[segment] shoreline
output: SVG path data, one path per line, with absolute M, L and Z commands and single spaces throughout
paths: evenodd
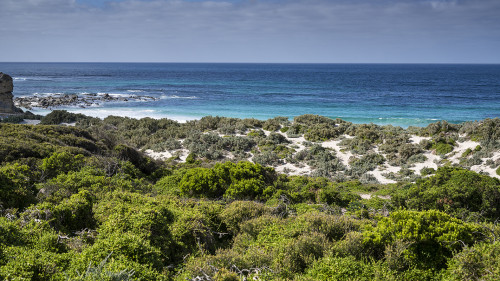
M 77 105 L 73 106 L 47 106 L 43 108 L 35 106 L 31 108 L 19 107 L 25 111 L 29 111 L 35 114 L 42 115 L 46 115 L 55 110 L 61 110 L 76 114 L 81 114 L 92 117 L 103 119 L 109 116 L 114 116 L 132 118 L 138 120 L 144 118 L 152 118 L 157 120 L 166 119 L 172 120 L 181 123 L 200 120 L 206 117 L 216 117 L 240 119 L 255 119 L 263 121 L 277 117 L 276 115 L 268 118 L 258 116 L 250 117 L 227 116 L 222 114 L 218 115 L 201 115 L 197 114 L 191 115 L 182 115 L 159 111 L 158 109 L 145 106 L 128 107 L 124 106 L 107 107 L 105 103 L 91 105 L 86 107 L 81 107 Z M 430 119 L 422 118 L 415 119 L 395 118 L 387 118 L 379 117 L 375 118 L 357 117 L 343 117 L 339 116 L 333 117 L 325 116 L 331 119 L 339 119 L 356 124 L 374 124 L 380 126 L 390 126 L 399 127 L 406 129 L 413 127 L 424 128 L 431 124 L 439 122 L 447 122 L 451 124 L 460 124 L 468 122 L 479 122 L 483 120 L 465 120 L 461 121 L 451 120 L 442 120 L 434 118 Z M 300 114 L 292 116 L 278 116 L 287 118 L 291 121 Z M 407 122 L 391 122 L 391 120 L 403 120 Z M 372 122 L 364 122 L 358 120 L 372 120 Z M 410 120 L 418 120 L 414 123 L 408 123 Z M 302 114 L 303 115 L 314 114 L 312 113 Z

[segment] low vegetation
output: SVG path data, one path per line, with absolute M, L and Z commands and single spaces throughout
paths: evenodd
M 298 116 L 293 122 L 281 117 L 266 121 L 212 117 L 181 124 L 170 120 L 134 119 L 111 117 L 102 120 L 63 113 L 50 113 L 41 120 L 43 124 L 76 122 L 76 126 L 0 124 L 0 280 L 361 280 L 497 280 L 500 273 L 499 252 L 500 180 L 468 170 L 460 165 L 423 169 L 420 175 L 411 174 L 409 168 L 394 176 L 404 179 L 392 184 L 378 184 L 367 176 L 369 172 L 389 162 L 405 165 L 429 147 L 444 153 L 465 137 L 480 143 L 481 149 L 474 149 L 457 157 L 467 158 L 479 153 L 493 153 L 499 149 L 499 119 L 455 125 L 441 122 L 426 127 L 402 129 L 389 126 L 358 125 L 313 115 Z M 353 154 L 347 167 L 331 149 L 319 145 L 316 141 L 335 139 L 348 134 L 343 148 Z M 152 160 L 141 151 L 142 149 L 187 149 L 190 155 L 182 162 L 176 154 L 166 161 Z M 277 172 L 272 166 L 281 160 L 313 167 L 312 175 L 289 175 Z M 300 152 L 284 135 L 302 137 L 309 141 Z M 408 142 L 410 135 L 419 135 L 428 140 L 418 144 Z M 251 162 L 246 160 L 249 154 L 261 160 Z M 498 164 L 493 160 L 489 165 L 498 172 Z M 384 152 L 384 156 L 373 151 L 374 146 Z

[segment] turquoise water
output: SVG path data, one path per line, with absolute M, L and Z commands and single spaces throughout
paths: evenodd
M 445 120 L 455 123 L 472 120 L 500 117 L 500 65 L 406 64 L 191 64 L 169 63 L 150 64 L 104 63 L 0 63 L 0 71 L 15 77 L 15 96 L 48 95 L 55 93 L 77 94 L 88 93 L 128 96 L 133 95 L 146 95 L 158 98 L 155 102 L 112 102 L 89 108 L 69 107 L 62 109 L 102 118 L 109 115 L 118 115 L 138 118 L 147 117 L 185 120 L 201 118 L 206 115 L 266 119 L 278 116 L 292 117 L 304 114 L 317 114 L 359 123 L 391 124 L 406 127 L 411 125 L 424 126 L 438 120 Z M 46 110 L 34 110 L 35 113 L 46 113 Z

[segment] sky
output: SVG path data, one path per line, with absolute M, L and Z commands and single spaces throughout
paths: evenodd
M 45 62 L 258 62 L 281 63 L 500 63 L 500 0 L 251 0 L 26 0 L 0 0 L 0 61 Z

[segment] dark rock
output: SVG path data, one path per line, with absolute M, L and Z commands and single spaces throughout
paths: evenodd
M 60 94 L 47 97 L 32 96 L 30 97 L 19 97 L 14 100 L 15 105 L 21 107 L 29 109 L 36 107 L 45 108 L 53 108 L 67 106 L 77 106 L 83 108 L 93 106 L 97 106 L 105 102 L 116 102 L 139 101 L 153 101 L 157 99 L 150 96 L 131 96 L 127 98 L 121 97 L 114 97 L 108 94 L 101 95 L 91 94 L 83 94 L 79 96 L 75 94 L 67 95 L 69 94 Z
M 9 114 L 10 114 L 22 113 L 22 111 L 14 106 L 13 97 L 13 81 L 12 77 L 8 75 L 1 72 L 0 73 L 0 113 Z

